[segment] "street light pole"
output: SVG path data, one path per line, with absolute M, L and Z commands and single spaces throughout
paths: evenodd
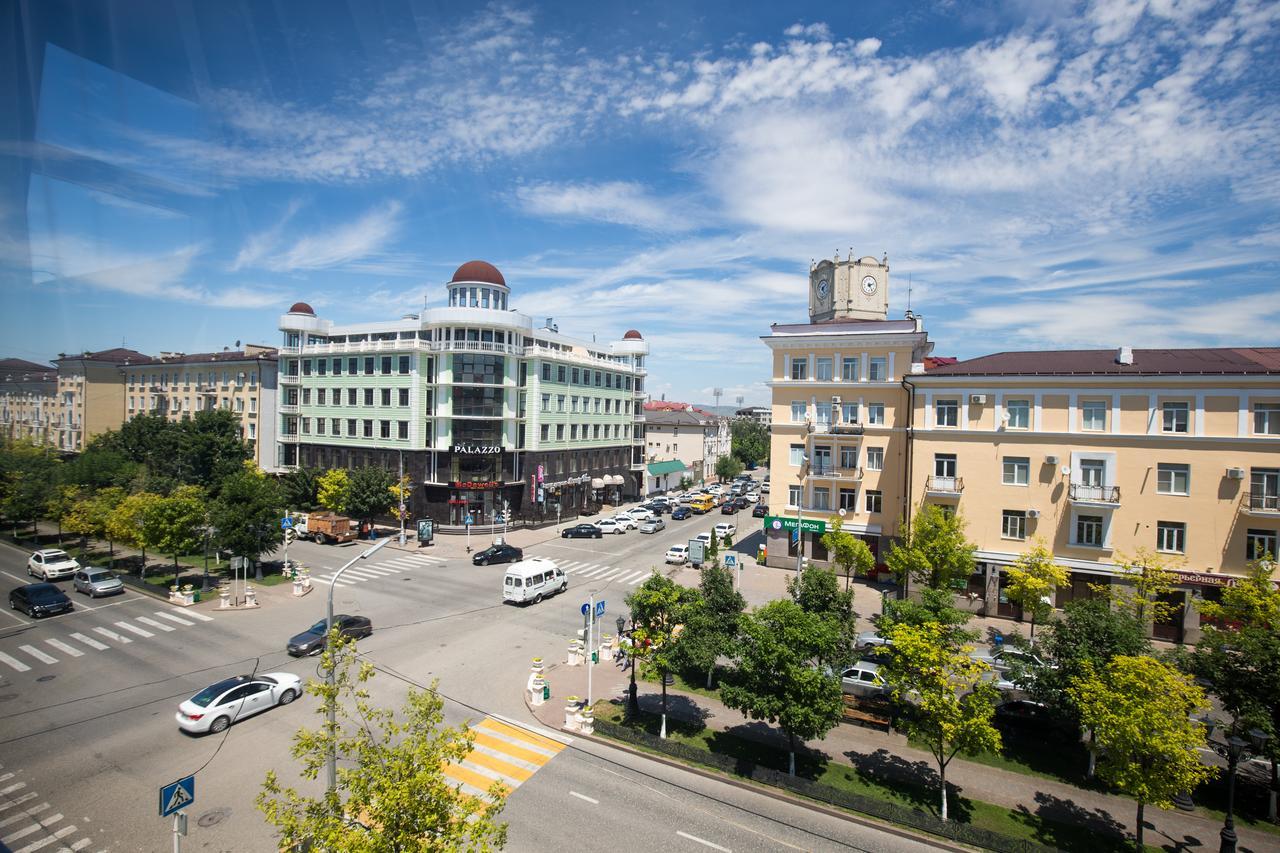
M 1234 802 L 1235 784 L 1238 766 L 1242 758 L 1247 761 L 1264 752 L 1271 735 L 1259 729 L 1253 729 L 1248 732 L 1248 742 L 1234 733 L 1223 743 L 1212 741 L 1213 729 L 1217 726 L 1218 722 L 1208 716 L 1199 720 L 1207 726 L 1206 744 L 1218 754 L 1228 760 L 1228 797 L 1224 825 L 1220 832 L 1220 853 L 1236 853 L 1238 840 L 1234 825 Z M 1251 747 L 1252 753 L 1245 753 L 1246 747 Z
M 336 791 L 337 782 L 336 773 L 336 708 L 337 698 L 334 692 L 336 685 L 335 663 L 331 657 L 329 669 L 326 674 L 326 682 L 329 689 L 327 721 L 330 739 L 327 763 L 328 791 L 332 792 Z M 370 548 L 353 558 L 341 567 L 333 576 L 327 598 L 326 635 L 326 644 L 332 654 L 332 637 L 334 613 L 333 603 L 334 591 L 341 575 L 359 561 L 368 558 L 390 542 L 390 538 L 383 538 Z

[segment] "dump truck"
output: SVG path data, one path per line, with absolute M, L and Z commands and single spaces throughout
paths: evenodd
M 352 541 L 357 538 L 356 529 L 351 519 L 347 517 L 331 513 L 309 513 L 305 519 L 306 537 L 318 543 L 331 544 L 337 544 Z

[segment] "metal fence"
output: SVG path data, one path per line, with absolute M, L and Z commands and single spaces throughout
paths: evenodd
M 885 821 L 984 849 L 1009 853 L 1051 853 L 1056 849 L 953 821 L 945 821 L 925 812 L 835 788 L 732 757 L 714 753 L 679 742 L 660 738 L 640 730 L 598 719 L 594 723 L 596 733 L 624 742 L 640 746 L 681 760 L 712 767 L 727 773 L 786 790 L 816 801 L 874 817 Z

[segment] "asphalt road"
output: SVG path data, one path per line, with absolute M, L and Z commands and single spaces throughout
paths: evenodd
M 258 610 L 182 609 L 134 592 L 93 602 L 73 593 L 75 612 L 35 622 L 5 609 L 0 618 L 0 846 L 21 853 L 55 849 L 152 851 L 171 848 L 170 821 L 156 816 L 159 786 L 197 771 L 197 785 L 185 850 L 271 851 L 273 837 L 253 802 L 267 768 L 306 791 L 320 791 L 320 784 L 299 779 L 288 750 L 296 728 L 317 723 L 317 702 L 309 696 L 243 721 L 219 736 L 191 737 L 178 730 L 173 717 L 178 702 L 215 680 L 242 672 L 286 671 L 313 677 L 316 659 L 291 659 L 282 651 L 287 638 L 323 616 L 327 575 L 358 551 L 299 543 L 290 550 L 320 580 L 314 593 L 296 600 L 279 587 L 266 593 Z M 399 703 L 411 685 L 439 680 L 449 722 L 481 722 L 492 715 L 528 722 L 521 693 L 531 657 L 559 658 L 581 622 L 579 607 L 591 592 L 607 601 L 606 627 L 626 611 L 623 599 L 661 560 L 667 547 L 725 519 L 715 513 L 669 525 L 656 535 L 628 534 L 599 540 L 552 540 L 525 550 L 554 558 L 569 570 L 570 591 L 534 606 L 516 607 L 501 603 L 502 566 L 472 567 L 457 538 L 414 553 L 387 548 L 355 567 L 334 590 L 335 611 L 369 615 L 376 630 L 360 649 L 384 671 L 373 682 L 373 697 L 381 704 Z M 526 766 L 528 777 L 508 798 L 509 850 L 540 851 L 574 845 L 609 850 L 922 849 L 926 846 L 594 744 L 577 741 Z M 0 544 L 0 592 L 25 582 L 25 554 Z M 776 584 L 746 575 L 743 589 L 752 601 L 777 595 Z M 519 738 L 498 733 L 491 743 L 528 758 Z M 742 511 L 735 518 L 757 531 L 761 522 Z M 683 583 L 697 582 L 692 571 L 677 573 Z

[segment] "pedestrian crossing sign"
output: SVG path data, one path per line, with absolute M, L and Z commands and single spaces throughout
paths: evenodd
M 161 817 L 165 817 L 185 808 L 194 802 L 194 775 L 176 781 L 160 788 L 159 805 L 159 813 Z

